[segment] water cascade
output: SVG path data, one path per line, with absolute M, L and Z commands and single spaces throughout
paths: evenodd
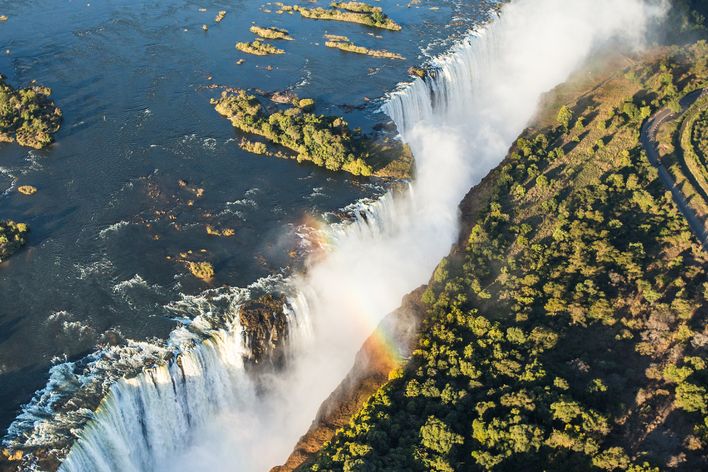
M 127 470 L 264 470 L 284 460 L 299 436 L 306 431 L 320 404 L 346 374 L 357 350 L 385 315 L 399 306 L 402 296 L 427 281 L 439 260 L 448 253 L 458 234 L 458 204 L 471 187 L 499 163 L 514 140 L 530 121 L 541 95 L 568 77 L 598 45 L 611 39 L 639 40 L 653 11 L 640 0 L 518 0 L 504 7 L 501 16 L 485 29 L 472 34 L 445 55 L 432 61 L 434 73 L 392 92 L 382 109 L 394 122 L 416 158 L 417 177 L 409 189 L 371 204 L 354 222 L 325 229 L 326 250 L 312 259 L 305 274 L 290 277 L 291 360 L 286 371 L 267 380 L 266 394 L 256 395 L 249 376 L 244 373 L 239 327 L 233 322 L 168 366 L 153 368 L 132 380 L 118 380 L 61 465 L 63 472 Z

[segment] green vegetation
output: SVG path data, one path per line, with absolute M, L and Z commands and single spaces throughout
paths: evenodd
M 315 461 L 299 469 L 315 471 L 601 470 L 656 471 L 678 464 L 684 470 L 703 470 L 708 432 L 708 407 L 705 322 L 708 287 L 705 272 L 708 260 L 644 152 L 639 140 L 641 124 L 646 116 L 708 81 L 708 74 L 697 66 L 699 47 L 667 50 L 657 59 L 637 64 L 563 103 L 571 114 L 556 106 L 539 116 L 554 116 L 540 129 L 529 128 L 486 182 L 484 203 L 474 194 L 464 205 L 476 205 L 463 241 L 437 268 L 421 300 L 428 306 L 416 349 L 405 367 L 392 373 L 389 380 L 321 451 Z M 671 82 L 662 79 L 661 61 L 671 63 Z
M 698 160 L 705 169 L 708 165 L 708 104 L 705 99 L 697 105 L 700 107 L 700 112 L 697 113 L 697 116 L 691 127 L 691 145 L 694 149 Z
M 704 96 L 695 103 L 687 112 L 684 122 L 681 127 L 682 130 L 680 140 L 684 159 L 689 170 L 697 182 L 704 195 L 708 195 L 708 163 L 707 159 L 708 153 L 708 96 Z
M 708 99 L 703 95 L 685 113 L 676 119 L 665 122 L 659 128 L 657 134 L 658 147 L 663 165 L 671 174 L 677 186 L 699 218 L 708 221 L 708 171 L 706 167 L 705 152 L 701 150 L 705 143 L 705 121 Z M 646 85 L 665 90 L 672 98 L 668 102 L 668 106 L 675 110 L 680 109 L 678 92 L 673 85 L 673 80 L 680 80 L 680 71 L 675 70 L 675 60 L 670 57 L 657 63 L 658 73 L 654 82 Z M 705 41 L 700 41 L 690 47 L 696 57 L 695 70 L 708 74 L 708 46 Z
M 667 24 L 671 26 L 667 30 L 667 35 L 672 41 L 681 42 L 688 40 L 695 40 L 697 36 L 705 36 L 708 31 L 706 27 L 706 18 L 708 18 L 708 4 L 703 0 L 672 0 L 672 7 L 669 12 Z
M 380 12 L 383 10 L 379 7 L 375 7 L 364 2 L 350 1 L 352 2 L 333 2 L 329 5 L 332 7 L 359 13 L 369 13 Z
M 350 52 L 375 57 L 394 59 L 406 59 L 399 54 L 390 52 L 385 50 L 373 50 L 362 46 L 358 46 L 351 42 L 346 36 L 326 35 L 328 39 L 325 44 L 328 48 L 335 48 L 346 52 Z
M 295 5 L 292 10 L 299 12 L 303 17 L 313 19 L 340 21 L 361 24 L 372 27 L 396 31 L 401 31 L 401 26 L 384 14 L 380 7 L 374 7 L 362 2 L 348 2 L 336 3 L 331 3 L 331 8 L 327 9 L 319 7 L 315 8 L 308 8 Z
M 251 42 L 238 42 L 235 47 L 239 50 L 246 53 L 259 56 L 271 55 L 284 54 L 285 51 L 267 43 L 265 43 L 259 40 L 255 40 Z
M 242 138 L 239 145 L 242 149 L 253 154 L 262 155 L 267 154 L 267 147 L 265 143 L 254 141 L 249 140 L 245 138 Z
M 0 220 L 0 262 L 2 262 L 8 258 L 26 243 L 26 237 L 29 230 L 28 226 L 23 223 L 18 223 L 11 220 Z
M 272 113 L 267 112 L 256 97 L 243 90 L 233 89 L 228 92 L 223 92 L 218 99 L 211 99 L 216 111 L 230 120 L 233 126 L 242 132 L 264 138 L 267 143 L 242 138 L 239 145 L 244 150 L 259 155 L 295 159 L 299 162 L 309 162 L 329 170 L 349 172 L 354 175 L 373 176 L 389 179 L 409 179 L 413 169 L 413 159 L 409 148 L 398 141 L 385 137 L 362 135 L 358 130 L 352 131 L 343 117 L 319 115 L 312 112 L 315 104 L 313 99 L 291 97 L 288 102 L 277 100 L 282 105 L 280 109 Z M 268 144 L 276 146 L 275 150 L 270 149 Z M 286 149 L 280 151 L 277 146 Z
M 705 99 L 701 99 L 686 111 L 684 115 L 676 119 L 665 122 L 658 128 L 657 137 L 658 147 L 662 163 L 675 181 L 676 185 L 698 217 L 704 221 L 708 222 L 708 173 L 701 152 L 693 138 L 695 132 L 701 133 L 695 128 L 700 126 L 701 107 L 705 105 Z
M 567 106 L 565 105 L 560 108 L 557 118 L 558 122 L 567 132 L 570 126 L 570 123 L 573 117 L 573 111 Z
M 342 170 L 357 175 L 372 175 L 372 167 L 365 162 L 368 156 L 360 151 L 360 145 L 354 137 L 347 124 L 342 118 L 313 114 L 295 106 L 270 114 L 266 112 L 256 97 L 247 93 L 243 89 L 230 93 L 224 92 L 219 99 L 212 101 L 217 112 L 228 118 L 235 127 L 244 132 L 261 136 L 272 143 L 280 145 L 296 153 L 296 158 L 299 162 L 308 161 L 333 171 Z M 310 107 L 313 103 L 305 101 L 305 106 Z
M 49 88 L 33 84 L 29 87 L 16 90 L 6 83 L 5 78 L 0 75 L 0 142 L 16 142 L 20 145 L 40 149 L 50 144 L 53 140 L 53 134 L 59 130 L 62 116 L 61 112 L 50 98 L 51 92 Z
M 274 39 L 291 40 L 293 39 L 289 34 L 287 30 L 274 27 L 269 27 L 265 28 L 254 25 L 250 29 L 251 32 L 262 38 L 267 39 Z

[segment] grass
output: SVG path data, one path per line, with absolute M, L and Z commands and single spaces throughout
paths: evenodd
M 26 242 L 26 236 L 29 231 L 28 225 L 10 220 L 0 220 L 0 262 L 4 261 L 21 248 Z

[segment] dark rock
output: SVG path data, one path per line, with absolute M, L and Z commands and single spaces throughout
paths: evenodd
M 268 294 L 256 299 L 248 301 L 241 306 L 240 313 L 240 321 L 244 330 L 245 344 L 251 355 L 245 360 L 250 368 L 257 366 L 280 369 L 284 366 L 285 356 L 285 346 L 288 335 L 288 323 L 283 308 L 286 301 L 285 296 Z

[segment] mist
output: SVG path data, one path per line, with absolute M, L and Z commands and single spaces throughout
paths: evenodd
M 290 314 L 289 361 L 285 371 L 261 379 L 258 387 L 244 368 L 237 306 L 248 296 L 247 289 L 215 291 L 231 316 L 226 326 L 211 326 L 212 308 L 205 310 L 205 316 L 192 322 L 200 332 L 212 333 L 211 339 L 181 354 L 180 361 L 146 370 L 138 377 L 117 382 L 62 464 L 61 471 L 161 470 L 172 471 L 266 470 L 283 462 L 314 419 L 318 408 L 351 368 L 356 352 L 385 316 L 399 306 L 403 295 L 427 282 L 437 263 L 448 253 L 459 232 L 458 206 L 465 194 L 502 160 L 511 144 L 532 119 L 542 94 L 568 78 L 596 49 L 606 46 L 640 49 L 652 21 L 663 14 L 664 8 L 637 0 L 518 0 L 504 6 L 501 17 L 432 62 L 437 70 L 433 79 L 417 80 L 390 94 L 382 110 L 395 122 L 403 140 L 410 145 L 416 160 L 416 178 L 407 190 L 387 194 L 365 210 L 366 215 L 347 225 L 323 229 L 328 240 L 325 251 L 312 255 L 305 272 L 288 280 Z M 175 332 L 189 339 L 193 336 L 185 328 Z
M 376 221 L 360 222 L 335 236 L 330 252 L 310 265 L 307 274 L 295 278 L 294 284 L 302 296 L 294 303 L 296 319 L 309 327 L 306 334 L 295 337 L 293 361 L 286 373 L 272 379 L 271 392 L 240 411 L 225 411 L 195 435 L 199 439 L 165 467 L 171 470 L 265 470 L 283 462 L 315 416 L 319 405 L 346 375 L 357 351 L 384 316 L 399 305 L 403 295 L 427 282 L 437 263 L 445 256 L 458 236 L 458 204 L 470 188 L 502 160 L 511 144 L 532 118 L 541 95 L 563 81 L 599 47 L 619 40 L 627 48 L 640 49 L 651 20 L 662 14 L 663 8 L 635 0 L 520 0 L 505 6 L 499 19 L 434 62 L 440 68 L 434 83 L 416 82 L 392 94 L 383 109 L 396 122 L 404 140 L 413 148 L 418 173 L 409 191 L 385 199 L 372 209 Z

